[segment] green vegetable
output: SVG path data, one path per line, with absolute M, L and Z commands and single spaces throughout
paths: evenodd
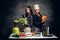
M 19 23 L 19 21 L 17 20 L 12 20 L 14 21 L 12 22 Z
M 25 18 L 21 18 L 20 17 L 19 22 L 24 24 L 27 25 L 28 23 L 28 22 Z
M 19 35 L 15 34 L 16 35 L 11 35 L 14 37 L 19 37 Z

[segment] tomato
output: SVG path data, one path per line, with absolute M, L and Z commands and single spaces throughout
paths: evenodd
M 18 36 L 20 36 L 23 37 L 27 35 L 22 33 Z

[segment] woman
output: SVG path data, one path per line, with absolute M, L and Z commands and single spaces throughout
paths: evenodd
M 35 4 L 34 7 L 34 12 L 33 21 L 33 25 L 40 30 L 37 31 L 41 32 L 42 30 L 42 18 L 41 20 L 42 16 L 40 13 L 40 8 L 38 4 Z
M 34 7 L 34 12 L 33 21 L 33 25 L 39 29 L 39 32 L 42 32 L 42 27 L 46 20 L 45 21 L 46 17 L 47 16 L 42 16 L 40 12 L 41 12 L 40 9 L 39 5 L 37 4 L 35 4 Z
M 25 14 L 26 12 L 25 17 L 27 18 L 28 22 L 28 26 L 32 27 L 33 21 L 33 19 L 32 14 L 33 16 L 32 8 L 29 6 L 27 6 L 25 10 Z

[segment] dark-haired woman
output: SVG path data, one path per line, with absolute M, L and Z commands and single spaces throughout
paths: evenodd
M 28 22 L 28 26 L 32 27 L 33 21 L 33 15 L 32 8 L 29 6 L 27 6 L 25 10 L 25 17 L 27 18 Z

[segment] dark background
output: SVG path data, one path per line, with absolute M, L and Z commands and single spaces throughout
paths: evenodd
M 17 14 L 14 14 L 14 12 L 16 9 L 15 10 L 17 3 L 20 1 L 18 0 L 0 0 L 0 12 L 1 10 L 0 15 L 0 36 L 1 40 L 7 40 L 12 31 L 12 26 L 13 28 L 12 21 L 13 19 L 11 18 L 16 18 L 13 16 Z M 60 5 L 59 7 L 60 2 L 57 0 L 48 0 L 51 1 L 51 4 L 53 12 L 53 17 L 52 15 L 53 19 L 54 20 L 50 21 L 52 23 L 49 23 L 50 28 L 51 26 L 51 31 L 50 32 L 54 34 L 58 37 L 59 37 L 60 32 L 59 28 L 60 30 L 60 10 L 59 12 L 60 8 Z M 29 0 L 20 0 L 22 3 L 24 1 L 25 2 Z M 14 8 L 14 10 L 12 9 L 12 12 L 11 9 L 9 11 L 9 7 L 10 8 Z M 46 1 L 42 1 L 42 2 L 46 2 L 47 0 Z M 10 18 L 9 16 L 10 14 Z M 48 13 L 48 15 L 49 15 L 49 14 Z M 12 16 L 11 17 L 11 15 L 12 15 Z

